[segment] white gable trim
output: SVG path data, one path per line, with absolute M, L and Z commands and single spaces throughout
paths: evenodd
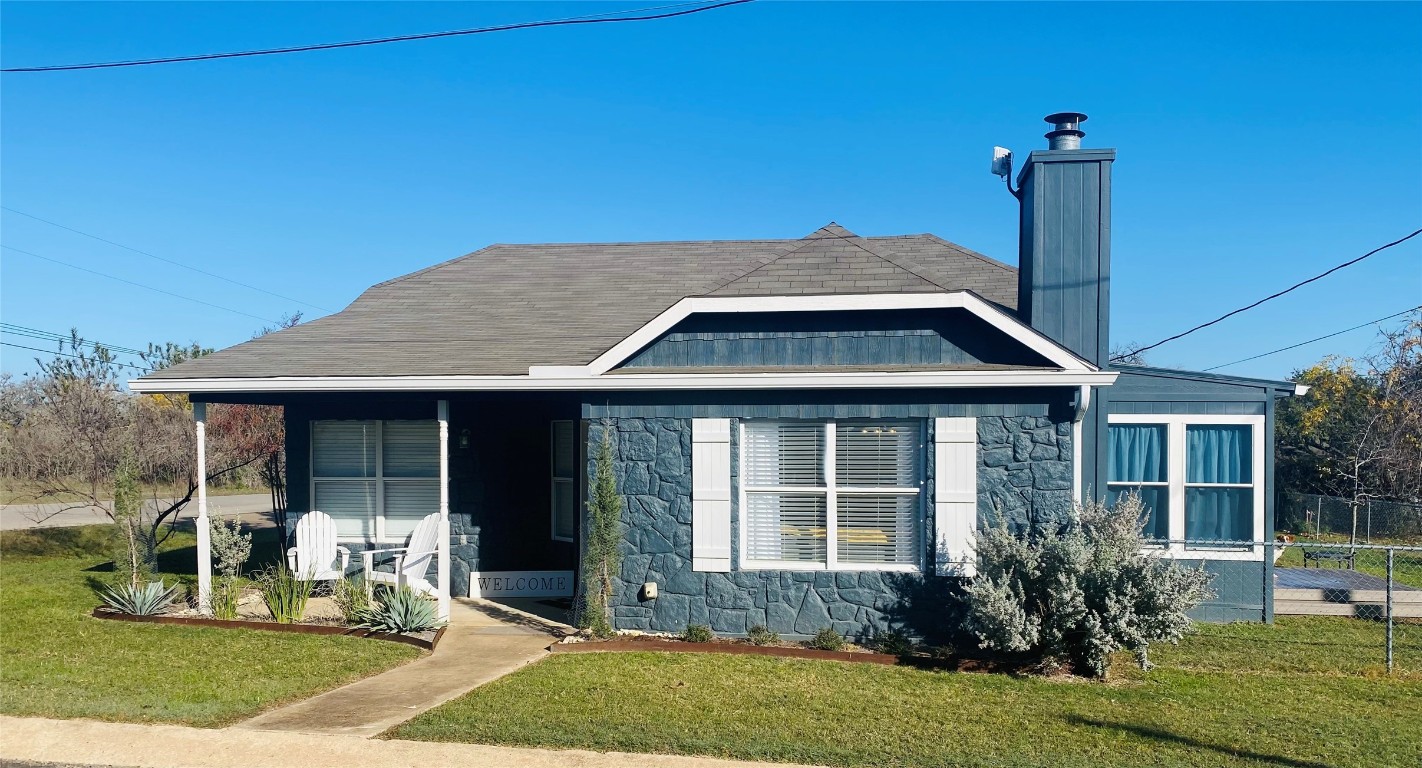
M 1015 370 L 961 371 L 746 373 L 703 374 L 695 373 L 579 376 L 417 376 L 148 379 L 130 380 L 129 385 L 134 392 L 150 394 L 170 393 L 397 392 L 514 391 L 582 391 L 729 390 L 802 389 L 863 389 L 1110 386 L 1119 375 L 1112 371 Z
M 555 366 L 530 368 L 530 375 L 598 376 L 621 364 L 692 314 L 707 313 L 837 311 L 921 309 L 965 309 L 1064 370 L 1071 371 L 1094 371 L 1098 369 L 991 303 L 968 291 L 946 293 L 873 294 L 743 297 L 690 297 L 682 299 L 585 366 Z

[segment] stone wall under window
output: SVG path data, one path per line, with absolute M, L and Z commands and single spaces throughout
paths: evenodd
M 691 419 L 653 417 L 596 419 L 589 425 L 588 470 L 591 479 L 599 446 L 610 435 L 614 441 L 614 473 L 624 500 L 623 564 L 613 602 L 617 629 L 681 633 L 688 624 L 706 624 L 719 634 L 742 634 L 757 624 L 785 635 L 810 635 L 826 626 L 858 640 L 895 627 L 926 638 L 953 630 L 948 601 L 957 581 L 915 573 L 831 571 L 739 570 L 738 536 L 733 527 L 733 570 L 729 573 L 695 572 L 691 566 Z M 1071 426 L 1041 417 L 979 417 L 979 525 L 999 511 L 1015 529 L 1064 521 L 1071 508 Z M 928 451 L 925 509 L 932 510 L 932 451 Z M 659 598 L 648 601 L 638 599 L 644 582 L 657 582 Z M 732 429 L 732 482 L 738 475 L 738 429 Z M 931 546 L 933 523 L 931 511 L 924 522 L 925 547 Z M 733 526 L 738 525 L 738 510 L 733 510 Z

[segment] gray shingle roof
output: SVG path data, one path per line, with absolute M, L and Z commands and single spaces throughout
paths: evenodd
M 306 376 L 525 375 L 531 365 L 584 365 L 684 297 L 693 296 L 932 292 L 970 290 L 1011 309 L 1016 305 L 1017 270 L 930 235 L 862 238 L 832 223 L 801 240 L 751 240 L 578 244 L 498 245 L 371 287 L 341 312 L 151 374 L 149 379 Z

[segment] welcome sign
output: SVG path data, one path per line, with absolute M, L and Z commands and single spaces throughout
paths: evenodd
M 470 573 L 470 598 L 549 597 L 569 597 L 573 595 L 574 580 L 572 571 L 487 571 Z

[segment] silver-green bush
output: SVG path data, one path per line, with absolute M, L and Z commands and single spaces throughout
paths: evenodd
M 335 581 L 332 588 L 332 598 L 347 624 L 359 624 L 363 619 L 364 614 L 372 605 L 371 592 L 363 576 L 358 574 Z
M 1146 551 L 1141 533 L 1142 504 L 1136 495 L 1126 495 L 1113 509 L 1095 501 L 1076 508 L 1073 522 L 1061 531 L 1047 531 L 1020 538 L 1001 523 L 980 531 L 977 538 L 977 576 L 966 590 L 966 627 L 985 649 L 1039 657 L 1048 668 L 1070 665 L 1078 671 L 1100 677 L 1105 674 L 1112 651 L 1131 650 L 1142 668 L 1149 668 L 1148 648 L 1152 643 L 1177 642 L 1193 626 L 1185 612 L 1212 596 L 1209 586 L 1211 576 L 1201 568 L 1191 569 Z

